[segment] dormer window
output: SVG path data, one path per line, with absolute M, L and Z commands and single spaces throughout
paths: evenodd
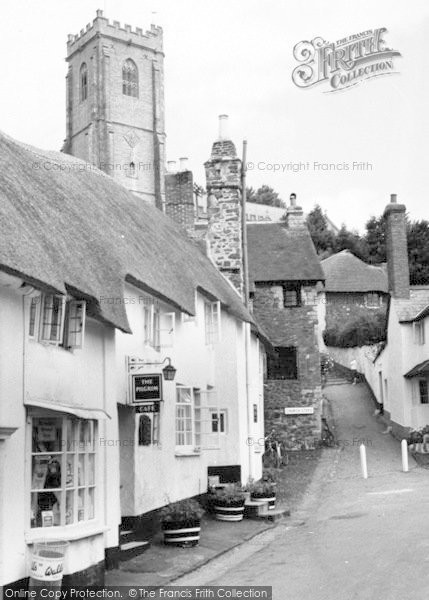
M 28 331 L 29 337 L 40 342 L 63 347 L 69 350 L 71 349 L 82 348 L 84 335 L 86 305 L 85 301 L 71 299 L 67 300 L 64 296 L 49 294 L 44 294 L 32 298 L 29 309 L 29 324 Z
M 127 59 L 123 65 L 122 72 L 122 90 L 123 94 L 129 96 L 133 97 L 138 98 L 139 94 L 138 85 L 138 70 L 136 65 L 132 59 Z
M 86 63 L 81 64 L 80 73 L 80 99 L 82 102 L 86 100 L 88 95 L 88 72 Z

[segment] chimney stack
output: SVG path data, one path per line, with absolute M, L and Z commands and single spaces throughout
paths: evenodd
M 391 194 L 391 202 L 385 207 L 384 216 L 386 224 L 386 242 L 387 264 L 389 290 L 393 297 L 397 298 L 406 299 L 410 299 L 410 285 L 409 280 L 410 278 L 409 269 L 407 239 L 406 222 L 406 209 L 405 205 L 397 203 L 397 198 L 396 194 Z
M 208 202 L 208 241 L 210 245 L 210 256 L 218 268 L 243 298 L 244 290 L 243 258 L 242 237 L 242 162 L 237 156 L 236 149 L 226 130 L 227 115 L 219 115 L 219 138 L 213 143 L 210 159 L 205 162 L 206 182 Z
M 286 210 L 286 218 L 285 220 L 287 228 L 292 229 L 302 228 L 305 227 L 305 222 L 303 210 L 300 206 L 297 206 L 296 201 L 296 194 L 291 192 L 290 197 L 290 206 Z
M 179 171 L 181 172 L 188 171 L 188 158 L 186 157 L 181 157 L 179 160 Z
M 224 114 L 220 115 L 219 116 L 219 131 L 218 140 L 227 140 L 231 138 L 229 138 L 228 127 L 228 115 Z
M 192 235 L 195 225 L 195 211 L 194 194 L 193 175 L 188 166 L 188 158 L 184 157 L 179 159 L 179 171 L 176 170 L 176 161 L 168 161 L 168 171 L 165 176 L 165 211 L 167 215 L 181 225 L 189 235 Z

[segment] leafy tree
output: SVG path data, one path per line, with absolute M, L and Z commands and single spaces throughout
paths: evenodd
M 366 223 L 366 232 L 364 236 L 364 241 L 367 247 L 367 253 L 369 262 L 374 263 L 379 263 L 386 262 L 386 224 L 383 216 L 377 217 L 372 216 Z
M 408 225 L 407 231 L 408 249 L 408 253 L 410 269 L 410 281 L 412 285 L 420 285 L 429 283 L 429 222 L 425 220 L 411 222 Z
M 317 205 L 308 213 L 306 221 L 309 231 L 318 254 L 325 257 L 333 253 L 335 246 L 335 236 L 333 232 L 329 230 L 326 215 L 321 209 L 320 205 Z
M 346 249 L 353 253 L 359 258 L 363 260 L 366 260 L 368 256 L 367 248 L 364 240 L 362 239 L 357 231 L 352 231 L 348 230 L 345 224 L 342 224 L 341 228 L 336 237 L 335 242 L 335 252 L 339 252 Z
M 285 206 L 284 202 L 280 198 L 278 193 L 274 191 L 274 189 L 266 185 L 263 185 L 257 190 L 255 192 L 253 188 L 246 188 L 247 196 L 247 201 L 270 206 L 280 207 L 284 208 Z

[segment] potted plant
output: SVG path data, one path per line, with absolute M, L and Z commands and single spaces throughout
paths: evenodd
M 214 492 L 212 501 L 216 519 L 223 521 L 230 521 L 237 522 L 242 520 L 244 515 L 245 495 L 240 486 L 236 484 L 229 484 L 223 488 L 215 490 Z
M 201 518 L 205 511 L 195 499 L 187 499 L 167 505 L 161 509 L 160 514 L 165 544 L 185 547 L 186 546 L 194 546 L 198 544 L 200 536 L 201 522 Z
M 276 499 L 276 486 L 275 482 L 262 480 L 253 484 L 251 490 L 251 500 L 257 500 L 264 501 L 268 502 L 268 509 L 272 511 L 275 507 Z

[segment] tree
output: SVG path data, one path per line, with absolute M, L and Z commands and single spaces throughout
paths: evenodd
M 335 245 L 335 236 L 333 232 L 329 230 L 326 215 L 321 209 L 320 205 L 316 205 L 307 216 L 306 222 L 315 247 L 318 254 L 325 257 L 333 253 Z
M 246 188 L 247 196 L 247 201 L 270 206 L 280 207 L 284 208 L 285 206 L 284 202 L 280 198 L 278 193 L 274 191 L 274 189 L 266 185 L 263 185 L 255 192 L 252 187 Z
M 407 231 L 408 249 L 408 253 L 410 269 L 410 281 L 412 285 L 420 285 L 429 283 L 429 222 L 424 220 L 408 223 Z
M 362 260 L 367 260 L 368 256 L 367 248 L 364 240 L 362 239 L 357 231 L 352 231 L 348 230 L 345 224 L 342 224 L 341 228 L 336 237 L 335 242 L 335 251 L 338 252 L 347 249 Z
M 372 216 L 366 223 L 366 232 L 364 236 L 364 240 L 367 247 L 368 259 L 370 263 L 379 263 L 386 262 L 386 224 L 383 216 L 377 217 Z

